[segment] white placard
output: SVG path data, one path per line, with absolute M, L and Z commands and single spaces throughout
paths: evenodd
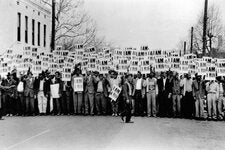
M 211 80 L 209 81 L 214 80 L 216 79 L 216 70 L 215 66 L 212 65 L 207 67 L 207 71 L 206 75 L 205 80 Z
M 116 85 L 114 85 L 109 95 L 109 99 L 110 97 L 112 101 L 116 101 L 119 96 L 120 93 L 122 89 Z
M 51 86 L 50 84 L 51 94 L 52 98 L 59 98 L 60 97 L 59 94 L 59 84 L 52 84 Z
M 74 80 L 74 92 L 82 92 L 83 90 L 83 78 L 81 77 L 75 77 Z

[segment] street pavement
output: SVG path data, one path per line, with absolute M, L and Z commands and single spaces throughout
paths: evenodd
M 134 117 L 132 119 L 135 123 L 123 123 L 119 117 L 104 116 L 93 116 L 95 117 L 85 116 L 38 116 L 34 117 L 5 117 L 5 120 L 0 121 L 0 150 L 133 150 L 137 149 L 144 150 L 225 150 L 225 122 L 188 120 L 184 119 L 160 118 Z

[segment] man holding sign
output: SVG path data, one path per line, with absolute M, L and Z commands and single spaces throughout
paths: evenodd
M 118 76 L 118 73 L 114 71 L 112 71 L 111 74 L 111 76 L 108 76 L 107 79 L 110 85 L 110 94 L 109 96 L 111 100 L 112 112 L 112 116 L 117 116 L 118 114 L 118 103 L 117 99 L 121 91 L 121 87 L 120 89 L 121 84 L 121 80 Z
M 72 76 L 71 83 L 73 90 L 73 98 L 74 110 L 74 114 L 80 114 L 82 113 L 82 109 L 83 101 L 82 103 L 83 95 L 83 75 L 81 73 L 81 69 L 77 67 L 75 67 L 75 72 L 74 70 L 75 74 L 73 75 Z

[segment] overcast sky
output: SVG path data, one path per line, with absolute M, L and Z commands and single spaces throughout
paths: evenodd
M 99 32 L 99 34 L 105 36 L 107 41 L 112 42 L 117 46 L 131 46 L 148 45 L 153 49 L 157 48 L 168 49 L 176 48 L 177 45 L 180 40 L 186 37 L 190 28 L 196 21 L 204 6 L 204 0 L 85 0 L 85 8 L 92 17 L 97 23 Z M 209 0 L 209 4 L 213 3 L 219 6 L 221 10 L 223 17 L 225 23 L 225 0 Z

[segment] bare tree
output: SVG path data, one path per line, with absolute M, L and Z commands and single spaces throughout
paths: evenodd
M 56 4 L 55 23 L 55 35 L 56 33 L 55 41 L 57 45 L 61 45 L 66 49 L 73 49 L 75 44 L 79 43 L 80 44 L 82 43 L 84 46 L 88 46 L 93 43 L 96 39 L 96 25 L 95 23 L 86 12 L 82 9 L 84 2 L 83 0 L 56 0 Z M 42 0 L 44 4 L 51 6 L 51 4 L 50 0 Z
M 219 35 L 223 35 L 223 25 L 221 20 L 220 9 L 215 5 L 211 5 L 208 10 L 207 27 L 207 51 L 209 54 L 211 50 L 217 48 L 217 44 L 216 46 L 217 40 Z M 202 42 L 203 30 L 203 12 L 202 12 L 198 20 L 198 21 L 194 27 L 193 44 L 193 50 L 198 52 L 202 51 L 202 46 L 203 40 Z

